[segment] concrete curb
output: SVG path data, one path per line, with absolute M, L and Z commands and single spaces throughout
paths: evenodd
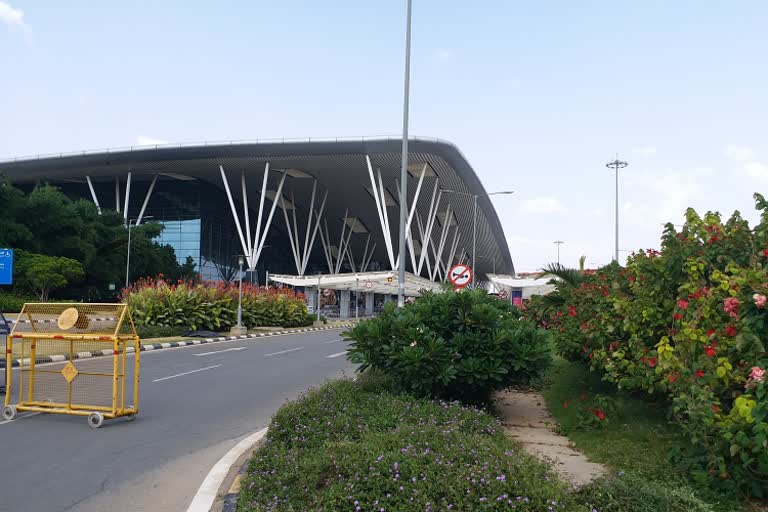
M 182 341 L 150 344 L 141 344 L 141 352 L 160 350 L 187 346 L 208 344 L 225 341 L 230 341 L 242 339 L 255 339 L 259 338 L 301 333 L 347 328 L 355 325 L 355 323 L 347 323 L 333 326 L 288 329 L 279 331 L 274 331 L 263 333 L 257 333 L 235 336 L 224 336 L 212 338 L 197 339 L 191 338 Z M 90 352 L 81 352 L 73 354 L 72 360 L 85 359 L 113 355 L 113 349 Z M 38 357 L 34 360 L 36 364 L 52 363 L 70 360 L 69 354 L 55 355 Z M 23 359 L 12 359 L 12 367 L 18 367 L 23 365 L 28 366 L 31 361 L 27 358 Z M 130 353 L 134 352 L 133 347 L 128 347 L 127 352 Z M 0 367 L 5 367 L 4 363 Z
M 239 493 L 241 479 L 247 465 L 248 455 L 266 435 L 268 431 L 268 426 L 249 435 L 234 446 L 212 467 L 187 508 L 187 512 L 209 512 L 214 508 L 225 511 L 234 511 Z M 240 460 L 241 466 L 228 492 L 224 495 L 218 494 L 232 468 Z

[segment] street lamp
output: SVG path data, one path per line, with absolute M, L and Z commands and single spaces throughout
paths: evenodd
M 131 249 L 131 227 L 133 222 L 137 226 L 139 220 L 150 219 L 154 216 L 144 216 L 136 219 L 129 219 L 127 223 L 128 234 L 127 249 L 126 269 L 125 288 L 128 288 L 129 284 L 130 255 Z
M 614 261 L 619 262 L 619 201 L 618 197 L 619 189 L 618 181 L 619 177 L 619 169 L 627 168 L 628 163 L 624 161 L 620 161 L 617 154 L 616 159 L 606 164 L 606 168 L 614 169 L 615 173 L 615 250 Z
M 478 197 L 489 197 L 495 195 L 509 195 L 514 194 L 514 191 L 500 191 L 483 194 L 474 194 L 448 189 L 441 192 L 446 193 L 451 193 L 473 197 L 473 223 L 472 246 L 472 287 L 475 287 L 476 275 L 476 242 L 477 220 L 477 201 Z
M 398 295 L 398 307 L 404 307 L 405 283 L 406 234 L 407 210 L 407 193 L 408 141 L 409 99 L 410 67 L 411 41 L 411 24 L 412 0 L 408 0 L 407 5 L 404 83 L 403 118 L 403 127 L 400 184 L 399 217 Z
M 560 246 L 566 242 L 560 240 L 556 240 L 554 243 L 557 247 L 557 260 L 558 266 L 560 263 Z

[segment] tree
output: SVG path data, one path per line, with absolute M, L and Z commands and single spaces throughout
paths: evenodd
M 83 266 L 77 261 L 69 258 L 44 255 L 20 251 L 15 269 L 18 281 L 22 286 L 26 286 L 38 296 L 41 301 L 47 301 L 51 290 L 63 288 L 73 281 L 81 279 L 84 275 Z

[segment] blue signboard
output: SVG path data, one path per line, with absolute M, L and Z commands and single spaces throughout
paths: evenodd
M 13 249 L 6 249 L 0 248 L 0 285 L 9 285 L 13 283 Z

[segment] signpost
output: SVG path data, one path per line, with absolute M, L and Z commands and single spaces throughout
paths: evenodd
M 9 364 L 8 362 L 10 358 L 5 350 L 6 345 L 7 341 L 7 337 L 10 333 L 10 327 L 8 323 L 2 313 L 0 311 L 0 342 L 3 347 L 3 351 L 6 352 L 6 358 L 2 362 L 2 366 L 5 370 L 6 374 L 5 374 L 0 382 L 0 393 L 5 393 L 5 386 L 7 378 L 7 373 Z
M 461 289 L 469 285 L 472 281 L 472 277 L 473 273 L 471 268 L 464 264 L 456 264 L 449 270 L 448 277 L 449 281 L 454 285 L 457 290 Z
M 14 253 L 13 249 L 0 248 L 0 285 L 9 285 L 13 284 L 13 265 Z

